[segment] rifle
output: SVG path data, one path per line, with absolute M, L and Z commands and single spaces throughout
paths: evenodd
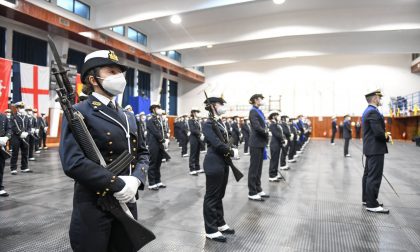
M 83 115 L 73 107 L 74 101 L 74 92 L 67 76 L 67 72 L 64 68 L 55 45 L 51 37 L 48 34 L 48 42 L 59 70 L 53 68 L 52 73 L 56 79 L 58 87 L 56 90 L 58 96 L 58 100 L 75 138 L 81 149 L 87 158 L 100 165 L 105 169 L 110 171 L 117 176 L 130 165 L 134 158 L 128 151 L 125 151 L 112 162 L 107 165 L 85 124 Z M 134 219 L 126 204 L 117 202 L 119 201 L 111 195 L 104 195 L 98 199 L 98 204 L 103 210 L 108 211 L 122 224 L 135 250 L 138 250 L 151 241 L 155 239 L 155 235 L 149 230 Z
M 212 128 L 213 130 L 221 141 L 225 143 L 227 142 L 221 133 L 219 129 L 216 124 L 215 115 L 214 116 L 215 112 L 214 106 L 210 103 L 206 92 L 204 90 L 207 105 L 210 106 L 209 115 L 209 119 L 211 120 L 212 124 Z M 240 180 L 243 176 L 242 172 L 234 165 L 232 160 L 229 155 L 224 155 L 224 160 L 227 165 L 231 167 L 231 169 L 236 181 L 239 182 Z

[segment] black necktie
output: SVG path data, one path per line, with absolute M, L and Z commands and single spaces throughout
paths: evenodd
M 112 101 L 110 101 L 107 106 L 115 111 L 117 111 L 116 107 Z

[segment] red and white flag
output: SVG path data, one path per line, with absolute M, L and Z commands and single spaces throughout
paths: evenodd
M 12 61 L 2 58 L 0 58 L 0 112 L 3 113 L 8 107 L 8 102 L 10 90 L 11 73 L 12 65 Z
M 50 71 L 49 67 L 38 66 L 24 63 L 20 63 L 20 79 L 22 100 L 27 106 L 31 106 L 33 108 L 37 108 L 39 113 L 44 113 L 48 114 L 48 112 L 50 105 L 49 91 L 50 77 Z

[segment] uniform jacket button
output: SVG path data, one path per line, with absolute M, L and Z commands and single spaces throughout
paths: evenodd
M 112 145 L 112 141 L 111 141 L 107 143 L 110 145 Z
M 109 132 L 105 133 L 109 136 L 112 134 Z
M 136 139 L 133 139 L 133 143 L 136 143 Z
M 113 153 L 112 149 L 110 152 L 109 150 L 109 154 L 113 154 Z
M 136 151 L 136 148 L 133 148 L 133 151 Z

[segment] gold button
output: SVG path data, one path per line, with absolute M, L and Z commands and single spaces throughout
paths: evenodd
M 112 134 L 109 132 L 105 133 L 109 136 Z
M 136 151 L 136 148 L 133 148 L 133 151 Z
M 135 168 L 135 165 L 133 164 L 130 166 L 133 168 Z
M 144 173 L 145 171 L 144 167 L 143 166 L 141 169 Z
M 97 109 L 97 106 L 94 106 L 94 109 Z
M 100 195 L 100 192 L 95 193 L 98 195 Z
M 111 141 L 107 144 L 112 145 L 112 141 Z
M 114 159 L 109 159 L 110 162 L 114 161 L 112 160 Z
M 116 180 L 111 180 L 111 183 L 114 183 L 115 181 Z
M 109 189 L 107 188 L 104 190 L 109 191 Z
M 133 139 L 133 142 L 136 143 L 136 139 Z
M 109 151 L 109 154 L 113 154 L 113 151 Z

